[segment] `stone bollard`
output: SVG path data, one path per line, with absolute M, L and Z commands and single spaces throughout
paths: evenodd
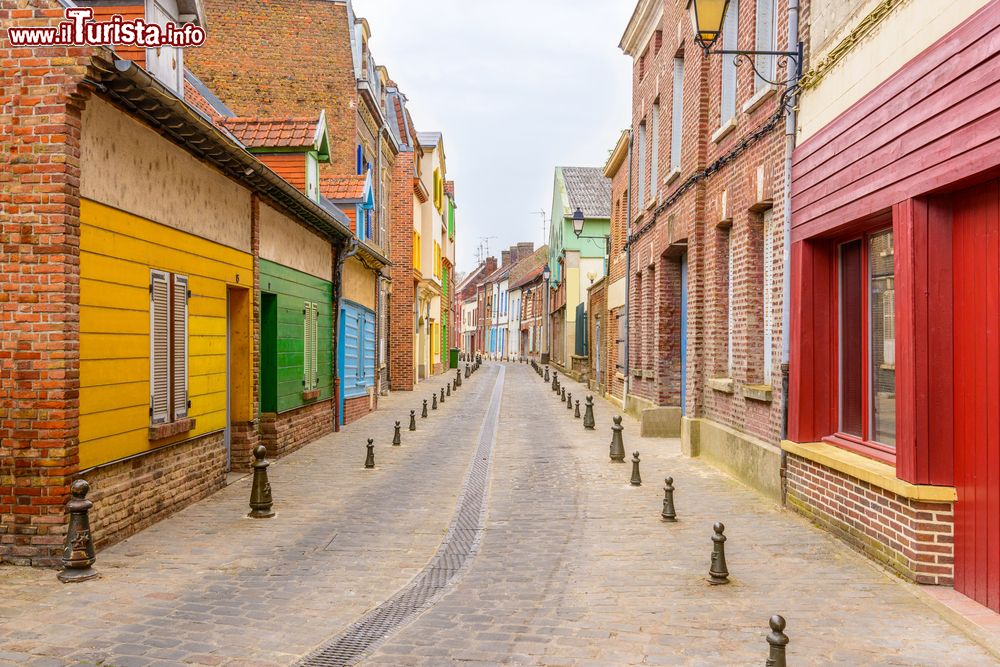
M 367 451 L 364 467 L 367 469 L 371 469 L 375 468 L 374 447 L 374 440 L 371 438 L 369 438 L 366 445 Z
M 673 478 L 668 476 L 665 480 L 663 507 L 661 514 L 662 520 L 669 522 L 676 522 L 676 515 L 673 497 L 674 493 Z
M 561 391 L 561 396 L 560 398 L 561 402 L 565 403 L 566 401 L 566 392 L 565 387 L 560 387 Z
M 575 400 L 575 407 L 574 418 L 580 419 L 581 415 L 580 408 L 580 404 L 579 400 Z
M 401 446 L 401 434 L 400 421 L 395 421 L 394 434 L 392 444 L 394 446 Z
M 729 573 L 727 567 L 725 556 L 725 549 L 724 545 L 727 539 L 723 533 L 725 528 L 721 522 L 716 522 L 713 527 L 714 533 L 712 537 L 713 545 L 709 575 L 709 583 L 713 585 L 729 584 Z
M 416 424 L 415 410 L 411 410 L 410 414 L 409 431 L 417 431 Z
M 425 398 L 423 401 L 423 407 L 422 409 L 421 418 L 427 418 L 428 414 L 428 402 Z
M 92 567 L 96 560 L 94 544 L 89 522 L 89 511 L 93 505 L 92 501 L 85 499 L 91 487 L 84 479 L 76 479 L 71 486 L 71 497 L 66 506 L 70 515 L 65 540 L 62 558 L 63 569 L 57 574 L 57 578 L 64 583 L 74 583 L 90 580 L 100 576 L 99 572 Z
M 438 406 L 437 393 L 432 394 L 432 400 L 431 409 L 433 410 L 437 410 Z
M 632 466 L 632 473 L 630 481 L 630 484 L 634 486 L 641 486 L 642 484 L 639 467 L 640 461 L 639 452 L 637 451 L 633 453 Z
M 585 413 L 583 419 L 583 425 L 586 430 L 594 430 L 596 427 L 593 408 L 593 399 L 592 395 L 588 395 L 585 400 Z
M 567 410 L 572 410 L 572 395 L 570 391 L 566 396 L 566 401 Z
M 250 502 L 251 512 L 247 515 L 252 518 L 269 518 L 275 515 L 272 509 L 273 503 L 271 488 L 268 478 L 267 469 L 270 464 L 265 458 L 266 454 L 266 449 L 263 445 L 259 445 L 252 451 L 256 461 L 252 464 L 253 470 L 253 476 Z
M 550 375 L 549 368 L 547 365 L 545 368 L 544 377 L 544 381 L 549 383 L 550 379 Z
M 614 462 L 624 462 L 626 456 L 623 441 L 623 435 L 622 416 L 613 416 L 612 439 L 609 450 L 610 460 Z
M 767 635 L 766 639 L 769 646 L 769 654 L 765 666 L 768 667 L 786 667 L 786 647 L 790 640 L 784 632 L 786 625 L 785 619 L 780 615 L 773 615 L 769 621 L 771 632 Z

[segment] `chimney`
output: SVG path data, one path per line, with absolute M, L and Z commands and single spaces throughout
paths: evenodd
M 502 250 L 501 253 L 501 267 L 505 267 L 509 265 L 511 259 L 511 255 L 510 250 Z
M 529 256 L 534 252 L 534 242 L 519 242 L 517 245 L 519 251 L 519 255 L 521 259 L 527 258 Z
M 485 259 L 485 275 L 489 275 L 497 270 L 497 261 L 495 257 L 490 256 Z

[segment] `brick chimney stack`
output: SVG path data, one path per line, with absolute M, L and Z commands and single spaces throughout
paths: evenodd
M 504 267 L 508 266 L 511 260 L 511 255 L 510 250 L 501 250 L 501 266 Z
M 497 270 L 497 259 L 493 256 L 488 256 L 485 261 L 485 270 L 484 274 L 487 275 L 491 274 Z

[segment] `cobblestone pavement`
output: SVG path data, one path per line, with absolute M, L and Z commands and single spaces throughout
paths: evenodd
M 626 417 L 626 448 L 641 451 L 644 486 L 629 486 L 630 465 L 608 463 L 612 404 L 596 400 L 597 432 L 588 432 L 526 365 L 507 367 L 484 536 L 478 555 L 435 605 L 381 644 L 363 665 L 416 665 L 761 665 L 766 657 L 766 621 L 772 613 L 787 616 L 792 665 L 994 665 L 996 661 L 912 595 L 907 588 L 828 535 L 698 461 L 682 457 L 676 439 L 638 439 L 638 423 Z M 280 461 L 270 469 L 279 516 L 266 522 L 247 519 L 248 478 L 98 555 L 103 579 L 76 585 L 58 584 L 52 571 L 0 568 L 0 665 L 288 665 L 330 638 L 406 584 L 432 558 L 451 520 L 498 369 L 488 363 L 412 434 L 405 431 L 407 412 L 446 380 L 434 378 L 412 395 L 394 395 L 383 401 L 379 412 Z M 731 585 L 713 588 L 706 584 L 713 521 L 725 521 Z M 678 524 L 660 522 L 663 476 L 675 477 Z M 377 470 L 363 471 L 364 437 L 376 437 Z M 393 419 L 403 420 L 403 448 L 389 448 Z M 570 381 L 565 386 L 581 399 L 584 388 Z

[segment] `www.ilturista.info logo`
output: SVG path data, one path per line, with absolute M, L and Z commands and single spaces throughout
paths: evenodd
M 12 46 L 82 46 L 123 45 L 150 48 L 167 46 L 180 48 L 203 45 L 206 37 L 205 29 L 192 23 L 177 24 L 170 22 L 162 24 L 148 22 L 140 18 L 128 20 L 117 14 L 106 21 L 93 21 L 93 8 L 74 7 L 65 9 L 66 20 L 56 26 L 44 27 L 7 27 L 7 34 Z

